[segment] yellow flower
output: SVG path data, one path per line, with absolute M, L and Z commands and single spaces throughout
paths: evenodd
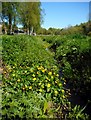
M 32 86 L 30 86 L 29 89 L 32 89 Z
M 25 87 L 21 88 L 24 90 L 25 90 Z
M 10 66 L 9 66 L 10 65 L 6 66 L 9 71 L 11 68 Z
M 53 92 L 57 95 L 58 93 L 58 91 Z
M 64 90 L 62 90 L 62 93 L 64 93 Z
M 44 69 L 42 70 L 43 74 L 46 70 Z
M 37 78 L 33 78 L 34 82 L 36 79 Z
M 36 73 L 39 74 L 39 72 Z
M 55 75 L 55 71 L 53 74 Z
M 44 85 L 41 85 L 42 88 L 44 88 Z
M 52 72 L 49 72 L 48 75 L 52 75 Z
M 71 95 L 70 91 L 69 93 L 68 91 L 68 95 Z
M 17 82 L 20 82 L 20 79 L 18 79 Z
M 38 84 L 41 85 L 41 83 Z
M 35 77 L 34 73 L 32 76 Z
M 62 83 L 59 83 L 60 88 L 62 85 Z
M 4 75 L 5 74 L 8 72 L 4 71 Z
M 48 83 L 47 86 L 48 88 L 52 85 Z
M 51 76 L 51 80 L 52 79 L 55 77 Z
M 38 67 L 38 70 L 41 70 L 41 67 Z
M 41 92 L 44 90 L 40 89 L 38 90 Z
M 13 78 L 15 75 L 16 74 L 12 74 Z
M 57 83 L 57 81 L 54 82 Z
M 26 73 L 27 73 L 26 69 L 25 72 Z
M 60 74 L 55 75 L 58 77 L 59 75 Z
M 63 98 L 65 98 L 64 94 L 62 97 Z
M 41 69 L 44 69 L 43 66 L 40 66 Z

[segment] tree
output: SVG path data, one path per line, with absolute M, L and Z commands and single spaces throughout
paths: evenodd
M 17 11 L 17 5 L 19 4 L 12 2 L 2 2 L 2 20 L 3 22 L 7 21 L 8 23 L 8 34 L 11 34 L 12 28 L 12 23 L 14 19 L 14 25 L 15 23 L 15 18 Z
M 40 6 L 41 6 L 40 2 L 23 2 L 25 3 L 20 3 L 19 8 L 21 9 L 19 10 L 21 22 L 23 26 L 26 30 L 27 32 L 29 29 L 29 35 L 32 30 L 33 33 L 33 31 L 38 29 L 40 27 L 41 21 L 41 10 L 42 10 Z
M 17 26 L 16 27 L 18 21 L 18 24 L 22 24 L 24 29 L 26 29 L 27 34 L 29 30 L 29 34 L 30 34 L 32 30 L 32 32 L 37 31 L 41 24 L 42 18 L 42 16 L 41 11 L 42 11 L 41 7 L 41 3 L 39 2 L 22 2 L 18 3 L 14 2 L 3 2 L 2 5 L 2 20 L 3 22 L 7 22 L 8 24 L 8 34 L 11 34 L 12 30 L 14 30 Z

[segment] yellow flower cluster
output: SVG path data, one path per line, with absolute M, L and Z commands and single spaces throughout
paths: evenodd
M 62 83 L 59 83 L 59 86 L 62 87 Z
M 32 88 L 32 86 L 29 86 L 30 91 Z
M 20 82 L 20 79 L 18 79 L 17 82 Z
M 47 85 L 48 89 L 51 85 L 49 82 Z
M 33 78 L 34 82 L 36 79 L 37 78 Z
M 58 91 L 53 92 L 55 93 L 56 96 L 58 93 Z
M 42 92 L 43 91 L 40 87 L 39 91 Z
M 62 93 L 64 93 L 65 92 L 62 88 Z
M 44 69 L 42 70 L 43 74 L 46 70 Z
M 35 77 L 34 73 L 32 76 Z
M 44 69 L 43 66 L 39 66 L 41 67 L 37 66 L 37 69 L 40 70 Z
M 9 66 L 6 66 L 7 69 L 10 73 L 12 71 L 11 66 L 7 65 Z
M 62 99 L 66 98 L 65 94 L 65 90 L 61 88 L 63 88 L 63 82 L 65 85 L 65 79 L 62 78 L 61 80 L 63 81 L 60 81 L 58 77 L 59 77 L 59 74 L 57 74 L 57 71 L 53 69 L 48 68 L 47 70 L 47 68 L 42 66 L 43 65 L 38 65 L 40 66 L 34 66 L 30 68 L 28 66 L 27 69 L 24 70 L 24 73 L 27 74 L 29 70 L 30 72 L 30 74 L 27 80 L 29 80 L 28 83 L 29 81 L 29 86 L 27 82 L 26 85 L 23 86 L 22 89 L 23 91 L 28 90 L 32 91 L 35 90 L 39 92 L 40 94 L 44 93 L 45 95 L 45 92 L 49 92 L 53 94 L 53 100 L 54 98 L 55 100 L 54 96 L 55 97 L 57 98 L 58 96 L 62 98 L 60 99 L 64 98 Z M 17 83 L 18 85 L 20 81 L 21 84 L 22 80 L 20 77 L 19 77 L 17 80 Z M 17 78 L 17 75 L 15 71 L 14 71 L 12 75 L 12 76 L 16 76 Z M 31 79 L 32 81 L 33 84 L 31 86 Z M 52 90 L 51 88 L 52 86 Z
M 51 76 L 52 74 L 52 72 L 50 72 L 47 74 Z

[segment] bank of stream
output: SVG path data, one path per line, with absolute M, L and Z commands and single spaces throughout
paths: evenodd
M 66 78 L 66 82 L 67 80 L 66 85 L 64 85 L 65 90 L 66 89 L 70 89 L 70 91 L 71 95 L 69 96 L 68 101 L 71 102 L 72 107 L 75 107 L 76 105 L 80 105 L 81 109 L 82 108 L 86 107 L 85 108 L 83 112 L 89 115 L 91 119 L 91 100 L 89 100 L 88 95 L 87 93 L 87 95 L 83 95 L 82 93 L 82 96 L 80 92 L 79 94 L 79 91 L 73 89 L 74 84 L 73 86 L 74 82 L 72 83 L 71 83 L 69 78 Z M 56 62 L 59 69 L 59 74 L 60 78 L 64 76 L 63 70 L 64 66 L 64 64 L 60 62 L 62 61 L 57 59 L 56 58 L 56 52 L 58 45 L 57 47 L 56 42 L 54 45 L 50 46 L 49 50 L 52 52 L 54 52 L 54 59 Z

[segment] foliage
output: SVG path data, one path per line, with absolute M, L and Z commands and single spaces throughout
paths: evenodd
M 6 26 L 8 30 L 7 33 L 10 34 L 12 33 L 10 32 L 14 32 L 14 28 L 16 31 L 16 25 L 18 24 L 22 24 L 24 28 L 24 29 L 28 30 L 29 28 L 29 35 L 31 30 L 33 27 L 35 31 L 40 27 L 42 20 L 42 14 L 41 3 L 39 2 L 22 2 L 24 3 L 18 2 L 19 3 L 15 2 L 3 2 L 2 5 L 2 17 L 1 15 L 3 23 L 7 22 L 8 23 L 8 27 Z
M 2 36 L 3 54 L 2 52 L 3 66 L 3 77 L 2 75 L 3 82 L 0 86 L 2 87 L 2 119 L 21 119 L 42 118 L 54 118 L 58 117 L 62 119 L 73 119 L 77 118 L 77 119 L 81 118 L 83 120 L 88 119 L 88 116 L 84 114 L 82 112 L 85 108 L 81 110 L 79 106 L 75 106 L 75 108 L 72 108 L 71 104 L 67 99 L 70 92 L 69 90 L 65 90 L 64 86 L 66 83 L 66 79 L 70 77 L 70 72 L 71 70 L 73 73 L 71 63 L 66 59 L 62 59 L 62 61 L 65 65 L 64 69 L 64 76 L 59 76 L 59 70 L 57 66 L 57 64 L 53 58 L 55 54 L 50 52 L 50 50 L 45 48 L 47 48 L 54 49 L 50 47 L 55 43 L 54 41 L 58 41 L 60 42 L 56 42 L 57 47 L 56 50 L 56 57 L 58 57 L 57 55 L 60 55 L 65 57 L 65 55 L 58 51 L 63 43 L 65 46 L 67 42 L 66 39 L 65 41 L 66 37 L 65 35 L 63 38 L 61 43 L 60 41 L 60 37 L 53 37 L 55 38 L 52 44 L 52 42 L 51 35 L 49 40 L 51 39 L 51 43 L 50 44 L 45 41 L 42 41 L 40 37 L 21 35 L 17 35 L 19 36 Z M 77 39 L 80 37 L 81 40 L 81 36 L 72 36 L 72 39 Z M 69 41 L 68 46 L 69 45 L 74 45 Z M 85 40 L 85 38 L 83 42 L 87 43 Z M 64 46 L 62 50 L 66 50 L 64 48 Z M 71 53 L 71 50 L 67 51 Z M 66 51 L 64 53 L 67 55 Z M 84 50 L 83 47 L 82 50 Z M 78 41 L 77 44 L 78 46 Z M 70 67 L 70 71 L 69 70 Z
M 6 21 L 8 23 L 8 27 L 6 26 L 8 30 L 7 33 L 7 34 L 11 34 L 11 31 L 12 23 L 13 21 L 15 25 L 15 19 L 17 15 L 18 12 L 17 11 L 18 4 L 14 2 L 13 3 L 11 2 L 2 2 L 2 17 L 1 15 L 2 20 L 5 24 Z
M 61 28 L 59 29 L 50 27 L 48 30 L 44 28 L 40 28 L 39 32 L 38 33 L 38 34 L 43 35 L 59 35 L 64 36 L 62 35 L 66 36 L 64 35 L 70 36 L 68 35 L 78 34 L 79 33 L 81 35 L 89 35 L 91 31 L 91 21 L 87 21 L 89 22 L 83 23 L 79 24 L 81 25 L 69 26 L 65 28 Z
M 69 114 L 67 118 L 71 120 L 76 119 L 77 120 L 81 119 L 82 120 L 88 120 L 89 119 L 87 115 L 87 114 L 82 113 L 84 110 L 86 106 L 85 107 L 81 109 L 79 105 L 78 107 L 77 105 L 71 110 L 73 111 L 69 112 Z
M 44 41 L 44 42 L 39 38 L 35 37 L 23 36 L 2 36 L 3 52 L 2 58 L 3 60 L 3 82 L 2 87 L 3 91 L 2 98 L 2 115 L 3 119 L 17 119 L 21 118 L 25 119 L 32 118 L 47 118 L 56 116 L 55 110 L 56 110 L 55 104 L 60 103 L 58 104 L 65 104 L 66 106 L 67 97 L 66 92 L 64 89 L 63 85 L 67 81 L 63 78 L 59 79 L 58 69 L 54 60 L 53 57 L 52 53 L 48 50 L 46 50 L 46 48 L 49 44 Z
M 20 7 L 19 11 L 20 17 L 21 22 L 25 29 L 29 29 L 29 33 L 30 35 L 30 31 L 34 32 L 32 31 L 34 30 L 30 30 L 34 28 L 35 30 L 39 28 L 42 20 L 41 15 L 41 10 L 42 10 L 40 6 L 41 5 L 40 2 L 22 2 L 24 3 L 19 3 L 19 9 Z
M 61 67 L 63 70 L 63 75 L 66 80 L 71 84 L 71 89 L 76 93 L 83 97 L 86 101 L 91 100 L 90 92 L 91 90 L 91 83 L 90 66 L 90 56 L 91 58 L 90 51 L 91 51 L 90 44 L 90 37 L 84 35 L 76 34 L 71 34 L 73 35 L 56 36 L 48 36 L 46 37 L 44 36 L 41 38 L 49 43 L 50 43 L 50 49 L 55 52 L 55 59 L 57 60 L 59 67 Z
M 8 37 L 8 36 L 3 37 L 5 36 L 2 37 L 3 41 L 2 43 L 3 45 L 3 58 L 6 63 L 12 66 L 13 65 L 16 63 L 18 66 L 22 65 L 20 66 L 26 65 L 24 64 L 31 65 L 33 63 L 42 63 L 43 61 L 43 64 L 50 64 L 50 67 L 54 62 L 52 55 L 53 56 L 49 51 L 50 50 L 46 50 L 46 46 L 48 46 L 48 44 L 44 44 L 41 40 L 37 39 L 35 38 L 37 37 L 21 36 L 17 36 L 19 37 L 15 36 L 14 37 L 12 36 Z

